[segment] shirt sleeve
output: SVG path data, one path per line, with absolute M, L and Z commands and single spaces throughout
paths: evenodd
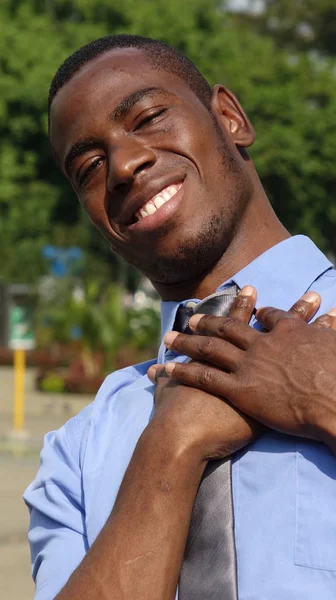
M 29 539 L 31 551 L 32 575 L 36 585 L 35 600 L 53 600 L 82 560 L 87 550 L 87 541 L 85 533 L 85 519 L 82 493 L 79 451 L 75 452 L 70 446 L 68 439 L 74 444 L 74 440 L 78 439 L 78 432 L 72 431 L 73 435 L 69 435 L 69 428 L 75 428 L 71 420 L 57 432 L 52 432 L 46 435 L 42 452 L 40 467 L 35 479 L 25 492 L 24 499 L 30 511 Z

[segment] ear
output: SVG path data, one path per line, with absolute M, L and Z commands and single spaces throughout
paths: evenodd
M 255 132 L 253 127 L 238 101 L 234 95 L 222 85 L 217 84 L 213 87 L 211 101 L 211 109 L 220 126 L 225 128 L 227 132 L 231 137 L 234 143 L 239 147 L 246 148 L 252 145 L 255 139 Z

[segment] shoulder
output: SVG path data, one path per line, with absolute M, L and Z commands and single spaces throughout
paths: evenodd
M 86 452 L 87 441 L 92 427 L 96 428 L 98 423 L 100 427 L 109 426 L 112 414 L 118 410 L 119 391 L 132 386 L 138 381 L 145 376 L 150 365 L 155 363 L 156 359 L 145 362 L 116 371 L 107 376 L 97 393 L 95 399 L 75 416 L 66 422 L 60 429 L 48 433 L 45 437 L 41 454 L 40 467 L 36 479 L 26 492 L 25 496 L 26 500 L 32 487 L 37 488 L 49 481 L 50 484 L 64 482 L 65 479 L 72 483 L 79 480 Z M 71 485 L 72 489 L 78 486 Z
M 109 415 L 118 401 L 120 391 L 131 386 L 146 375 L 149 367 L 158 361 L 155 359 L 147 361 L 118 370 L 108 375 L 99 389 L 95 398 L 91 403 L 66 423 L 56 434 L 63 435 L 67 440 L 67 444 L 70 450 L 78 456 L 78 453 L 83 454 L 85 442 L 92 421 L 97 422 L 103 421 L 105 416 Z
M 157 359 L 148 361 L 124 368 L 116 371 L 107 376 L 97 393 L 97 394 L 93 402 L 89 406 L 92 408 L 86 418 L 93 419 L 97 413 L 101 413 L 105 409 L 110 409 L 111 403 L 113 404 L 119 396 L 119 392 L 125 388 L 132 387 L 140 380 L 145 377 L 150 366 L 156 363 Z M 80 412 L 77 417 L 80 422 L 82 418 Z

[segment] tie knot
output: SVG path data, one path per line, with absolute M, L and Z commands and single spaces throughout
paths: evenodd
M 236 285 L 231 285 L 221 291 L 211 295 L 193 306 L 192 307 L 190 301 L 186 306 L 180 305 L 177 312 L 173 329 L 182 333 L 191 333 L 189 326 L 189 320 L 193 314 L 206 314 L 218 316 L 227 316 L 236 296 L 237 296 L 239 290 Z

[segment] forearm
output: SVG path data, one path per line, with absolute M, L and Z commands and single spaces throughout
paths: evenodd
M 178 453 L 163 442 L 163 435 L 158 435 L 149 428 L 140 439 L 124 478 L 113 510 L 104 528 L 82 562 L 58 596 L 56 600 L 94 600 L 98 599 L 125 600 L 173 600 L 176 591 L 189 525 L 192 507 L 205 464 L 191 458 L 187 452 Z

